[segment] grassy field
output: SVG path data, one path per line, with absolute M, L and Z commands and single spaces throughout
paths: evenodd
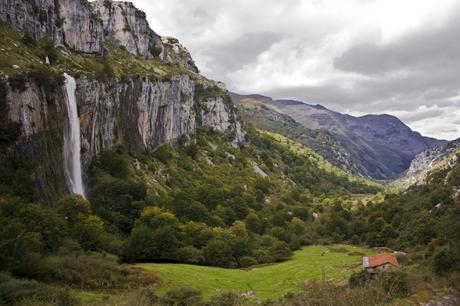
M 362 255 L 349 253 L 354 252 L 370 254 L 370 250 L 359 247 L 340 245 L 332 246 L 310 246 L 294 253 L 292 259 L 282 263 L 256 267 L 249 270 L 228 269 L 181 264 L 138 264 L 137 266 L 153 272 L 161 278 L 162 282 L 157 291 L 161 293 L 173 288 L 184 287 L 192 287 L 201 290 L 206 299 L 220 291 L 235 291 L 246 292 L 251 290 L 255 292 L 257 297 L 264 298 L 276 298 L 286 293 L 296 291 L 301 282 L 307 280 L 333 279 L 344 282 L 352 272 L 361 267 Z M 323 251 L 327 253 L 322 256 Z

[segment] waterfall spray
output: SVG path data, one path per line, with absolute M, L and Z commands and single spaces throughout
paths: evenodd
M 72 193 L 84 196 L 84 189 L 82 179 L 82 172 L 80 150 L 81 150 L 80 141 L 80 123 L 78 115 L 76 98 L 75 94 L 76 88 L 76 82 L 74 78 L 68 74 L 64 74 L 66 82 L 65 81 L 65 86 L 67 97 L 66 101 L 67 107 L 69 124 L 67 133 L 64 137 L 64 167 L 67 180 Z

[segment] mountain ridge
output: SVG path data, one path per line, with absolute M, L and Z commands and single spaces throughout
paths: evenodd
M 343 114 L 329 109 L 322 105 L 312 105 L 300 101 L 287 99 L 275 100 L 269 97 L 257 95 L 243 95 L 233 94 L 234 100 L 240 101 L 247 97 L 255 99 L 262 103 L 269 105 L 279 112 L 287 115 L 310 130 L 325 130 L 332 134 L 335 138 L 364 169 L 360 171 L 362 175 L 385 180 L 395 179 L 408 169 L 412 160 L 419 153 L 431 148 L 443 145 L 446 141 L 423 136 L 419 132 L 413 131 L 398 118 L 387 114 L 376 115 L 370 114 L 357 117 L 347 114 Z

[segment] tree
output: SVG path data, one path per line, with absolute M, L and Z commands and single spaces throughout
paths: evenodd
M 236 267 L 236 262 L 232 254 L 232 249 L 230 245 L 225 241 L 219 240 L 214 239 L 214 240 L 209 241 L 203 250 L 205 258 L 206 263 L 210 265 L 216 266 L 227 267 Z

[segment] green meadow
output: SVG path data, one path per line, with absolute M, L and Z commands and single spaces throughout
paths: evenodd
M 200 289 L 206 299 L 221 291 L 234 291 L 245 292 L 252 291 L 260 298 L 275 298 L 290 292 L 297 291 L 301 282 L 308 280 L 328 280 L 333 279 L 344 283 L 351 273 L 361 268 L 362 254 L 371 254 L 370 250 L 359 247 L 344 245 L 334 245 L 332 246 L 314 246 L 306 247 L 299 251 L 295 252 L 291 259 L 282 263 L 260 266 L 245 270 L 237 269 L 229 269 L 182 264 L 160 264 L 154 263 L 138 264 L 137 266 L 153 272 L 162 280 L 157 290 L 160 294 L 172 288 L 189 287 Z

